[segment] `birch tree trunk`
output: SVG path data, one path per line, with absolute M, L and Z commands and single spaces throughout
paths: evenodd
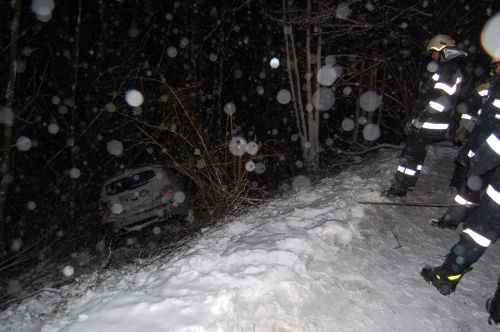
M 285 46 L 287 61 L 287 69 L 291 92 L 293 107 L 296 117 L 303 157 L 306 168 L 311 171 L 316 171 L 319 167 L 319 111 L 313 105 L 312 80 L 315 76 L 312 71 L 310 24 L 306 29 L 306 73 L 307 77 L 306 82 L 306 105 L 303 104 L 299 66 L 299 61 L 296 49 L 294 33 L 291 27 L 286 25 L 287 19 L 286 13 L 287 9 L 285 0 L 282 1 Z M 307 0 L 307 15 L 308 21 L 311 21 L 311 0 Z M 320 52 L 317 56 L 319 60 L 318 66 L 322 65 Z M 321 43 L 320 37 L 317 42 Z M 317 51 L 321 52 L 320 46 Z
M 9 186 L 12 181 L 11 170 L 11 161 L 12 131 L 13 122 L 4 124 L 4 135 L 3 160 L 2 171 L 3 175 L 0 185 L 0 257 L 4 257 L 6 254 L 6 243 L 7 203 Z M 15 89 L 17 69 L 17 41 L 18 41 L 22 7 L 22 0 L 16 0 L 14 6 L 14 16 L 12 21 L 11 30 L 10 58 L 9 75 L 5 97 L 5 108 L 14 114 L 13 108 L 15 93 Z
M 287 19 L 286 14 L 286 6 L 287 0 L 282 1 L 283 14 L 284 34 L 286 50 L 287 64 L 287 69 L 289 80 L 293 106 L 295 112 L 297 127 L 299 131 L 300 142 L 302 149 L 306 145 L 307 127 L 306 119 L 304 115 L 304 107 L 302 99 L 302 93 L 300 81 L 300 75 L 298 65 L 297 53 L 296 51 L 294 33 L 292 27 L 286 24 Z

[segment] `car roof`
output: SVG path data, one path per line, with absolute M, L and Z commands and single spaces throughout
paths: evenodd
M 111 178 L 107 179 L 103 184 L 104 186 L 113 182 L 121 178 L 130 176 L 136 173 L 144 171 L 153 169 L 155 170 L 159 169 L 166 170 L 163 166 L 155 164 L 148 164 L 150 165 L 145 165 L 137 167 L 132 169 L 128 169 Z

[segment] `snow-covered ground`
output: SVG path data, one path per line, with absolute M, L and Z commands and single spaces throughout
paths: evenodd
M 406 331 L 486 331 L 496 329 L 488 325 L 484 303 L 494 292 L 499 274 L 500 250 L 494 245 L 464 278 L 453 295 L 446 298 L 425 282 L 418 273 L 424 264 L 438 265 L 458 238 L 459 231 L 442 230 L 430 227 L 429 220 L 442 214 L 444 208 L 430 208 L 357 204 L 362 200 L 382 201 L 379 193 L 390 181 L 397 162 L 397 152 L 390 151 L 349 169 L 334 178 L 327 178 L 312 186 L 270 202 L 204 233 L 185 250 L 181 251 L 168 261 L 158 261 L 146 266 L 128 266 L 118 271 L 106 271 L 96 287 L 96 275 L 90 275 L 77 283 L 60 289 L 58 293 L 45 292 L 12 307 L 0 314 L 0 331 L 86 332 L 95 331 L 145 332 L 231 331 L 343 331 Z M 451 159 L 455 151 L 442 145 L 430 150 L 424 173 L 415 192 L 406 197 L 405 201 L 449 203 L 454 195 L 447 185 L 452 170 Z

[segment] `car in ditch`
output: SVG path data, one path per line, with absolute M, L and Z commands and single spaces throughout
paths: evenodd
M 149 225 L 160 222 L 172 221 L 173 217 L 181 214 L 184 209 L 186 196 L 177 176 L 170 170 L 160 165 L 148 165 L 128 170 L 105 181 L 102 186 L 100 197 L 100 206 L 103 224 L 107 230 L 116 233 L 122 231 L 131 231 L 140 230 Z

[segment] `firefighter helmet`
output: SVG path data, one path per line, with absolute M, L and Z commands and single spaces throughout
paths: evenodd
M 453 38 L 448 35 L 437 35 L 432 38 L 431 38 L 427 44 L 427 49 L 426 47 L 427 52 L 435 51 L 439 52 L 448 47 L 453 47 L 455 46 L 455 42 Z

